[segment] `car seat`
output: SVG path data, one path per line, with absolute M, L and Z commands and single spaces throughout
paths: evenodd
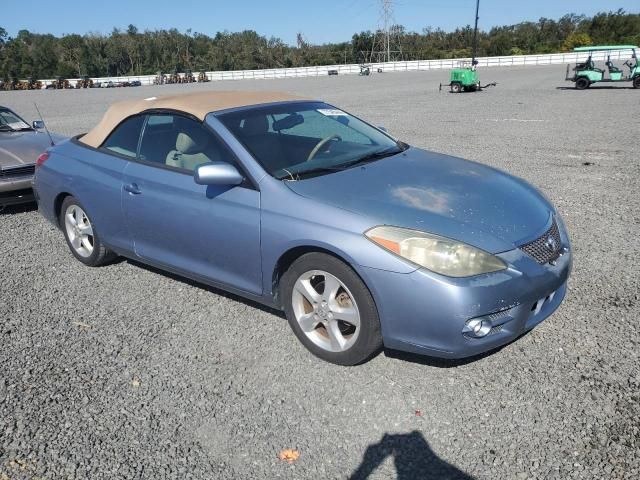
M 611 61 L 612 60 L 606 60 L 608 61 L 604 64 L 608 67 L 610 73 L 620 73 L 621 71 L 621 69 L 615 66 Z
M 587 61 L 587 69 L 590 70 L 602 73 L 604 73 L 605 72 L 601 69 L 596 67 L 591 57 L 589 57 L 589 59 Z
M 268 132 L 268 118 L 264 115 L 254 115 L 243 119 L 241 126 L 241 134 L 246 137 L 254 137 L 266 135 Z
M 274 171 L 289 166 L 278 134 L 269 132 L 268 120 L 266 115 L 253 115 L 244 119 L 240 128 L 236 130 L 248 148 L 260 161 L 264 163 L 267 170 Z
M 194 170 L 198 165 L 217 160 L 217 158 L 212 158 L 214 150 L 208 147 L 209 139 L 205 131 L 192 129 L 187 133 L 182 131 L 177 135 L 175 149 L 169 152 L 166 158 L 166 165 L 189 170 Z

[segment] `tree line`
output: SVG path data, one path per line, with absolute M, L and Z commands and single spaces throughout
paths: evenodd
M 140 31 L 132 24 L 125 30 L 115 29 L 108 35 L 93 33 L 57 36 L 20 30 L 15 37 L 10 37 L 5 29 L 0 26 L 0 78 L 51 78 L 55 76 L 72 77 L 87 75 L 91 77 L 153 74 L 157 72 L 216 70 L 238 70 L 357 63 L 365 63 L 371 60 L 371 52 L 376 49 L 376 32 L 366 31 L 354 34 L 350 42 L 311 45 L 299 34 L 297 44 L 292 46 L 275 37 L 268 38 L 250 30 L 239 32 L 219 32 L 212 36 L 191 31 L 181 32 L 176 29 Z M 591 17 L 569 13 L 557 20 L 542 18 L 537 21 L 495 27 L 478 33 L 478 56 L 517 55 L 568 51 L 577 46 L 593 44 L 640 44 L 640 15 L 619 10 L 595 14 Z M 407 31 L 400 24 L 392 27 L 394 57 L 406 60 L 470 57 L 473 29 L 470 25 L 449 32 L 428 27 L 419 32 Z

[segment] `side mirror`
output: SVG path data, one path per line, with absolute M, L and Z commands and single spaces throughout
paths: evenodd
M 194 173 L 194 179 L 197 184 L 204 185 L 216 185 L 235 186 L 241 184 L 244 180 L 244 178 L 236 168 L 236 167 L 228 163 L 222 162 L 210 162 L 198 166 Z
M 32 122 L 32 127 L 37 130 L 42 129 L 46 126 L 45 125 L 44 121 L 40 120 L 36 120 Z

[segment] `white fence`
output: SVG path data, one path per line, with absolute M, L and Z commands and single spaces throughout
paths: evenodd
M 319 76 L 326 76 L 330 70 L 337 71 L 339 75 L 350 74 L 356 74 L 360 72 L 360 64 L 342 64 L 338 65 L 289 68 L 268 69 L 233 71 L 210 71 L 205 73 L 210 81 L 254 79 L 268 79 Z M 531 55 L 488 57 L 481 57 L 477 58 L 479 67 L 499 67 L 544 65 L 574 63 L 586 60 L 588 53 L 557 53 L 555 54 Z M 386 72 L 421 71 L 439 69 L 449 69 L 457 67 L 464 61 L 470 62 L 470 58 L 464 59 L 448 59 L 407 61 L 376 63 L 370 64 L 372 74 L 379 71 Z M 129 76 L 92 78 L 94 82 L 123 82 L 140 81 L 142 85 L 152 85 L 156 75 L 145 75 L 143 76 Z M 631 53 L 627 50 L 606 52 L 594 52 L 592 56 L 594 61 L 604 61 L 609 54 L 612 60 L 625 60 L 629 58 Z M 52 79 L 42 80 L 44 85 L 51 83 Z M 69 79 L 72 85 L 79 79 Z

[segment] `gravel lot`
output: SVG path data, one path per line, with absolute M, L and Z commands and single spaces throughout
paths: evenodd
M 104 90 L 15 92 L 0 93 L 0 102 L 35 120 L 35 100 L 52 130 L 68 135 L 87 131 L 114 100 L 198 89 L 266 89 L 290 91 L 326 100 L 388 128 L 391 133 L 414 145 L 478 160 L 520 176 L 540 187 L 558 207 L 572 235 L 575 261 L 567 299 L 555 315 L 525 337 L 492 354 L 467 362 L 446 362 L 388 352 L 357 368 L 336 367 L 315 359 L 298 343 L 281 314 L 241 299 L 125 260 L 99 269 L 88 269 L 72 258 L 61 235 L 31 208 L 12 208 L 0 216 L 0 480 L 19 478 L 458 478 L 498 479 L 640 478 L 640 330 L 636 322 L 640 316 L 640 170 L 637 156 L 639 91 L 623 88 L 594 88 L 584 92 L 564 89 L 564 66 L 482 70 L 482 82 L 499 81 L 499 87 L 474 94 L 439 93 L 437 87 L 449 75 L 444 71 L 217 83 Z M 301 453 L 292 465 L 278 459 L 278 453 L 288 447 Z

